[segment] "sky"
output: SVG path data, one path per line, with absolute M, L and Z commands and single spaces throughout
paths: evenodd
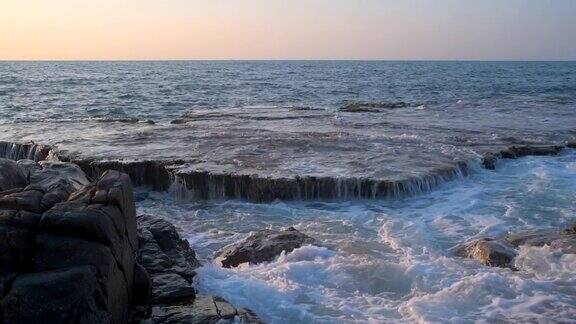
M 200 59 L 372 59 L 395 60 L 576 60 L 576 0 L 0 0 L 0 60 L 109 60 Z

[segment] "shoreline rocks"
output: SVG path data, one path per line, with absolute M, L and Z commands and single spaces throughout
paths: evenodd
M 255 264 L 272 261 L 283 252 L 290 253 L 295 249 L 308 244 L 315 244 L 316 240 L 298 231 L 295 228 L 291 227 L 283 231 L 265 230 L 261 230 L 253 233 L 244 240 L 226 247 L 217 253 L 216 260 L 221 263 L 223 267 L 227 268 L 236 267 L 243 263 Z
M 138 255 L 139 262 L 149 275 L 152 287 L 149 303 L 139 314 L 143 323 L 234 323 L 263 323 L 254 313 L 246 309 L 237 309 L 222 298 L 203 294 L 198 294 L 193 286 L 194 270 L 201 265 L 187 242 L 180 237 L 174 225 L 160 217 L 149 215 L 141 215 L 137 217 L 138 223 L 138 238 L 141 248 Z
M 482 162 L 482 166 L 487 169 L 491 170 L 495 170 L 497 161 L 500 159 L 517 159 L 522 157 L 531 156 L 553 156 L 558 154 L 565 148 L 572 148 L 576 147 L 575 143 L 568 143 L 564 146 L 557 145 L 553 146 L 513 146 L 501 151 L 497 152 L 488 152 L 483 155 Z
M 167 221 L 154 216 L 144 215 L 137 217 L 131 181 L 128 175 L 117 171 L 106 170 L 96 182 L 90 183 L 82 170 L 73 163 L 24 160 L 14 161 L 0 158 L 0 220 L 0 323 L 36 323 L 40 322 L 59 323 L 174 323 L 183 321 L 193 323 L 263 323 L 260 319 L 249 310 L 235 308 L 221 298 L 197 294 L 193 284 L 194 270 L 200 265 L 187 241 L 180 238 L 175 227 Z
M 99 322 L 120 323 L 127 322 L 131 305 L 134 280 L 135 256 L 137 248 L 134 205 L 132 190 L 128 176 L 114 171 L 105 172 L 98 182 L 81 190 L 82 194 L 70 194 L 84 182 L 76 166 L 68 164 L 41 165 L 23 161 L 20 165 L 29 172 L 26 188 L 0 192 L 0 275 L 1 279 L 0 322 L 34 323 L 38 321 L 88 323 Z M 0 168 L 0 174 L 11 176 L 14 170 L 10 168 Z
M 514 259 L 518 253 L 518 249 L 522 246 L 532 246 L 539 247 L 547 245 L 553 248 L 558 249 L 563 253 L 569 253 L 576 254 L 576 229 L 558 230 L 550 230 L 537 230 L 525 231 L 506 235 L 505 237 L 495 238 L 483 238 L 477 239 L 458 245 L 452 251 L 454 255 L 466 258 L 474 259 L 487 266 L 509 268 L 513 270 L 518 270 L 514 265 Z
M 420 106 L 417 104 L 412 104 L 400 101 L 398 102 L 352 102 L 347 104 L 343 107 L 338 110 L 341 112 L 353 112 L 351 113 L 360 112 L 382 112 L 388 109 L 396 109 Z

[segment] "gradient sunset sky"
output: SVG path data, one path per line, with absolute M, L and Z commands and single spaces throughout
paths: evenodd
M 572 60 L 576 59 L 576 0 L 305 0 L 5 0 L 0 0 L 0 60 L 71 59 L 395 59 Z

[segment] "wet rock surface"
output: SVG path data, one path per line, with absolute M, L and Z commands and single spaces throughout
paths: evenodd
M 161 307 L 155 307 L 149 320 L 144 321 L 144 323 L 215 323 L 249 323 L 257 324 L 265 323 L 252 312 L 246 309 L 237 309 L 221 298 L 205 295 L 197 295 L 195 299 L 186 300 Z
M 131 306 L 138 245 L 136 238 L 135 209 L 130 181 L 127 175 L 114 171 L 106 172 L 95 184 L 88 184 L 87 178 L 77 166 L 67 163 L 20 161 L 8 166 L 11 173 L 15 164 L 25 176 L 26 186 L 0 193 L 0 288 L 0 322 L 13 323 L 35 323 L 39 321 L 59 323 L 127 322 Z
M 139 260 L 142 265 L 150 275 L 152 282 L 152 297 L 151 302 L 155 304 L 174 301 L 195 296 L 195 291 L 192 285 L 192 281 L 195 274 L 194 270 L 201 265 L 196 258 L 195 253 L 190 247 L 187 241 L 180 238 L 175 227 L 167 221 L 161 218 L 150 215 L 140 215 L 138 218 L 138 239 L 140 247 L 139 254 Z
M 522 246 L 534 246 L 539 247 L 547 245 L 564 253 L 576 254 L 576 229 L 558 230 L 547 230 L 534 230 L 515 233 L 499 238 L 482 238 L 457 246 L 453 251 L 456 256 L 475 259 L 488 266 L 506 267 L 515 270 L 521 270 L 514 267 L 514 259 L 518 253 L 518 248 Z
M 226 247 L 217 253 L 216 259 L 226 268 L 235 267 L 243 263 L 257 264 L 263 262 L 268 262 L 273 260 L 283 252 L 290 253 L 295 249 L 304 245 L 317 243 L 314 239 L 298 231 L 292 227 L 282 231 L 268 230 L 263 230 L 253 233 L 243 241 L 234 244 Z
M 512 146 L 504 150 L 497 152 L 488 152 L 483 155 L 482 163 L 483 167 L 490 170 L 495 170 L 498 159 L 515 159 L 528 156 L 553 156 L 558 154 L 565 148 L 574 148 L 572 144 L 570 143 L 565 145 L 545 146 Z
M 180 237 L 174 225 L 160 217 L 149 215 L 139 215 L 138 220 L 138 239 L 140 244 L 139 261 L 149 274 L 152 285 L 149 316 L 143 319 L 143 323 L 239 323 L 263 323 L 260 319 L 250 311 L 245 309 L 237 309 L 221 298 L 207 295 L 197 294 L 193 286 L 194 270 L 201 265 L 196 258 L 194 251 L 190 247 L 188 242 Z
M 486 238 L 482 238 L 463 245 L 457 248 L 454 255 L 467 258 L 475 259 L 487 266 L 508 267 L 513 269 L 513 261 L 517 254 L 514 246 L 504 240 Z
M 387 109 L 395 109 L 420 106 L 417 104 L 412 104 L 400 101 L 401 102 L 353 102 L 349 103 L 340 109 L 340 111 L 345 112 L 381 112 Z

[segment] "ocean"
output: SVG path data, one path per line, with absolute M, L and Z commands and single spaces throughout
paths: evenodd
M 0 141 L 25 143 L 31 141 L 56 147 L 63 158 L 88 164 L 94 169 L 127 164 L 137 188 L 139 212 L 163 216 L 175 223 L 203 261 L 196 278 L 199 291 L 224 297 L 237 307 L 248 307 L 270 323 L 415 322 L 525 322 L 570 321 L 576 317 L 576 256 L 547 247 L 522 247 L 514 262 L 520 271 L 485 266 L 453 255 L 452 248 L 475 238 L 494 237 L 525 230 L 570 228 L 576 221 L 576 150 L 565 149 L 558 155 L 498 161 L 496 171 L 481 167 L 481 155 L 515 145 L 561 145 L 576 138 L 576 62 L 428 62 L 340 61 L 161 61 L 155 62 L 0 62 Z M 322 247 L 305 246 L 268 263 L 225 270 L 212 261 L 215 252 L 261 228 L 279 229 L 290 225 L 324 243 Z

